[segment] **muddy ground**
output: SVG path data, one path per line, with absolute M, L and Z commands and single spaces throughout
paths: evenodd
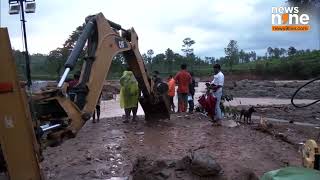
M 320 125 L 320 105 L 316 105 L 303 109 L 297 109 L 290 105 L 278 105 L 261 105 L 256 107 L 257 112 L 253 116 L 286 120 L 288 123 L 268 122 L 273 124 L 270 134 L 255 130 L 258 120 L 252 125 L 243 125 L 233 128 L 211 126 L 208 118 L 198 113 L 190 114 L 172 114 L 171 119 L 152 123 L 144 121 L 141 115 L 138 124 L 123 124 L 121 117 L 109 118 L 102 119 L 100 123 L 95 124 L 88 122 L 81 130 L 76 138 L 68 140 L 58 147 L 48 147 L 44 152 L 45 159 L 41 164 L 47 179 L 108 179 L 112 177 L 129 177 L 137 158 L 143 156 L 153 160 L 177 160 L 189 154 L 190 150 L 199 148 L 214 157 L 223 169 L 223 174 L 219 177 L 202 179 L 250 179 L 248 174 L 253 174 L 258 177 L 268 171 L 290 165 L 301 166 L 301 158 L 298 144 L 310 138 L 317 139 L 320 130 L 314 127 L 297 125 L 288 122 L 306 122 Z M 254 97 L 289 98 L 298 86 L 304 83 L 300 81 L 259 81 L 244 80 L 235 82 L 226 82 L 225 91 L 235 97 Z M 310 99 L 316 99 L 320 97 L 320 92 L 316 91 L 319 83 L 309 87 L 297 98 Z M 197 176 L 190 173 L 173 171 L 169 173 L 171 179 L 201 179 Z M 197 90 L 199 95 L 203 90 L 201 84 Z M 237 105 L 238 110 L 249 106 Z M 276 136 L 279 132 L 286 141 Z
M 252 127 L 247 125 L 234 128 L 220 127 L 213 127 L 206 117 L 196 113 L 192 115 L 186 114 L 173 114 L 170 120 L 166 120 L 152 123 L 145 123 L 141 117 L 138 124 L 123 124 L 121 118 L 112 118 L 104 119 L 99 123 L 94 124 L 90 122 L 81 130 L 76 138 L 67 141 L 58 147 L 48 147 L 44 153 L 45 159 L 42 163 L 42 167 L 48 179 L 104 179 L 112 177 L 127 177 L 132 169 L 134 163 L 139 156 L 145 156 L 151 159 L 179 159 L 188 154 L 188 150 L 192 149 L 196 149 L 200 147 L 215 158 L 222 167 L 224 172 L 222 176 L 226 179 L 237 179 L 245 173 L 248 169 L 257 176 L 261 176 L 264 172 L 279 168 L 288 165 L 300 165 L 300 157 L 297 147 L 282 141 L 274 137 L 252 129 Z M 184 176 L 180 174 L 176 179 L 201 179 L 196 176 Z
M 316 104 L 305 108 L 295 108 L 294 106 L 290 105 L 279 105 L 263 106 L 259 106 L 256 108 L 257 112 L 257 115 L 261 115 L 264 117 L 276 118 L 278 119 L 287 120 L 293 122 L 302 122 L 315 124 L 320 125 L 320 104 Z
M 225 89 L 224 89 L 226 93 L 231 94 L 237 97 L 272 97 L 284 99 L 291 99 L 291 97 L 298 88 L 308 81 L 276 81 L 254 80 L 241 80 L 239 81 L 226 81 L 225 85 Z M 320 93 L 319 89 L 320 85 L 320 82 L 316 82 L 309 85 L 304 88 L 297 94 L 296 98 L 301 99 L 315 99 L 320 98 Z
M 291 97 L 298 87 L 300 87 L 308 81 L 269 81 L 247 80 L 242 80 L 240 81 L 235 81 L 226 83 L 225 90 L 226 94 L 230 94 L 235 97 L 258 98 L 264 97 L 280 99 L 291 99 Z M 255 105 L 257 111 L 254 115 L 272 118 L 276 118 L 289 121 L 300 122 L 305 122 L 309 123 L 320 124 L 320 104 L 316 104 L 305 108 L 297 108 L 290 104 L 277 104 L 275 105 Z M 315 100 L 320 99 L 320 93 L 319 89 L 320 85 L 320 82 L 316 82 L 307 86 L 300 92 L 296 95 L 297 103 L 301 99 L 306 99 Z M 242 106 L 240 105 L 235 108 L 239 110 L 248 108 L 248 106 Z M 256 104 L 263 103 L 265 102 L 261 101 Z M 298 104 L 301 106 L 306 104 Z

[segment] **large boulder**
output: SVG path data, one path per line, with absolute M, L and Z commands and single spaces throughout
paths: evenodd
M 222 168 L 221 167 L 212 156 L 206 153 L 204 153 L 200 151 L 194 151 L 192 154 L 190 168 L 191 172 L 197 175 L 202 177 L 207 176 L 213 176 L 218 175 L 222 172 Z

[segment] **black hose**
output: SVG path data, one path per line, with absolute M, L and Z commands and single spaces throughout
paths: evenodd
M 297 93 L 303 88 L 309 84 L 314 82 L 315 81 L 320 80 L 320 77 L 318 77 L 314 79 L 310 81 L 309 81 L 297 89 L 293 95 L 292 95 L 291 99 L 291 103 L 294 107 L 299 108 L 304 108 L 310 106 L 319 102 L 320 100 L 320 99 L 306 105 L 300 106 L 299 106 L 294 103 L 294 99 Z

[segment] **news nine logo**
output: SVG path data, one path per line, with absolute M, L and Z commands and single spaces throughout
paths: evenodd
M 272 7 L 272 31 L 285 31 L 302 32 L 309 31 L 311 28 L 309 24 L 310 20 L 310 18 L 308 14 L 303 14 L 299 13 L 299 7 Z

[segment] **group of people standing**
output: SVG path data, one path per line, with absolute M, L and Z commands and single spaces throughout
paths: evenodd
M 178 86 L 177 90 L 178 100 L 178 112 L 186 112 L 189 103 L 189 113 L 192 113 L 194 109 L 194 103 L 195 85 L 195 81 L 193 77 L 193 73 L 187 71 L 187 67 L 186 63 L 181 65 L 181 70 L 177 73 L 175 77 L 170 75 L 167 82 L 169 87 L 168 95 L 170 99 L 170 105 L 173 112 L 175 112 L 174 98 L 175 96 L 175 89 L 176 83 Z M 219 64 L 215 64 L 213 67 L 214 72 L 213 79 L 210 83 L 211 88 L 213 92 L 213 96 L 216 98 L 216 105 L 212 110 L 215 115 L 213 119 L 215 124 L 219 125 L 223 117 L 222 116 L 220 105 L 222 94 L 222 90 L 224 83 L 224 75 L 221 71 L 221 67 Z
M 178 85 L 177 93 L 178 95 L 178 112 L 186 112 L 187 110 L 188 104 L 189 102 L 189 113 L 192 113 L 194 109 L 194 103 L 195 85 L 195 81 L 193 77 L 193 73 L 187 71 L 187 67 L 186 63 L 181 65 L 181 70 L 177 73 L 175 77 L 174 78 L 171 74 L 168 79 L 168 86 L 169 88 L 168 95 L 170 99 L 170 105 L 173 112 L 175 112 L 174 98 L 175 94 L 175 87 L 177 83 Z
M 170 101 L 170 108 L 174 113 L 175 111 L 174 99 L 176 91 L 178 97 L 178 112 L 182 113 L 187 111 L 189 106 L 189 113 L 193 113 L 194 107 L 195 84 L 195 80 L 193 77 L 193 73 L 187 71 L 187 64 L 181 64 L 181 70 L 174 76 L 170 75 L 167 82 L 168 86 L 168 94 Z M 128 68 L 123 74 L 120 80 L 121 89 L 120 92 L 120 106 L 125 112 L 125 118 L 124 123 L 128 123 L 130 119 L 130 115 L 132 111 L 132 122 L 136 122 L 138 106 L 138 101 L 140 92 L 137 80 L 136 80 L 132 71 Z M 224 83 L 224 76 L 218 63 L 213 66 L 214 74 L 213 79 L 210 84 L 213 91 L 213 94 L 216 99 L 216 105 L 214 109 L 211 110 L 215 113 L 214 121 L 215 123 L 219 123 L 220 120 L 222 120 L 222 115 L 220 105 L 222 94 L 222 90 Z M 69 89 L 74 88 L 79 81 L 80 74 L 76 73 L 73 81 L 69 81 Z M 100 107 L 101 95 L 100 95 L 93 118 L 93 122 L 95 122 L 95 115 L 97 112 L 97 119 L 99 122 L 100 111 Z M 160 77 L 158 71 L 153 71 L 153 80 L 156 84 L 158 81 L 162 81 Z M 177 91 L 175 90 L 176 85 L 178 86 Z M 71 90 L 70 95 L 72 99 L 72 95 Z

